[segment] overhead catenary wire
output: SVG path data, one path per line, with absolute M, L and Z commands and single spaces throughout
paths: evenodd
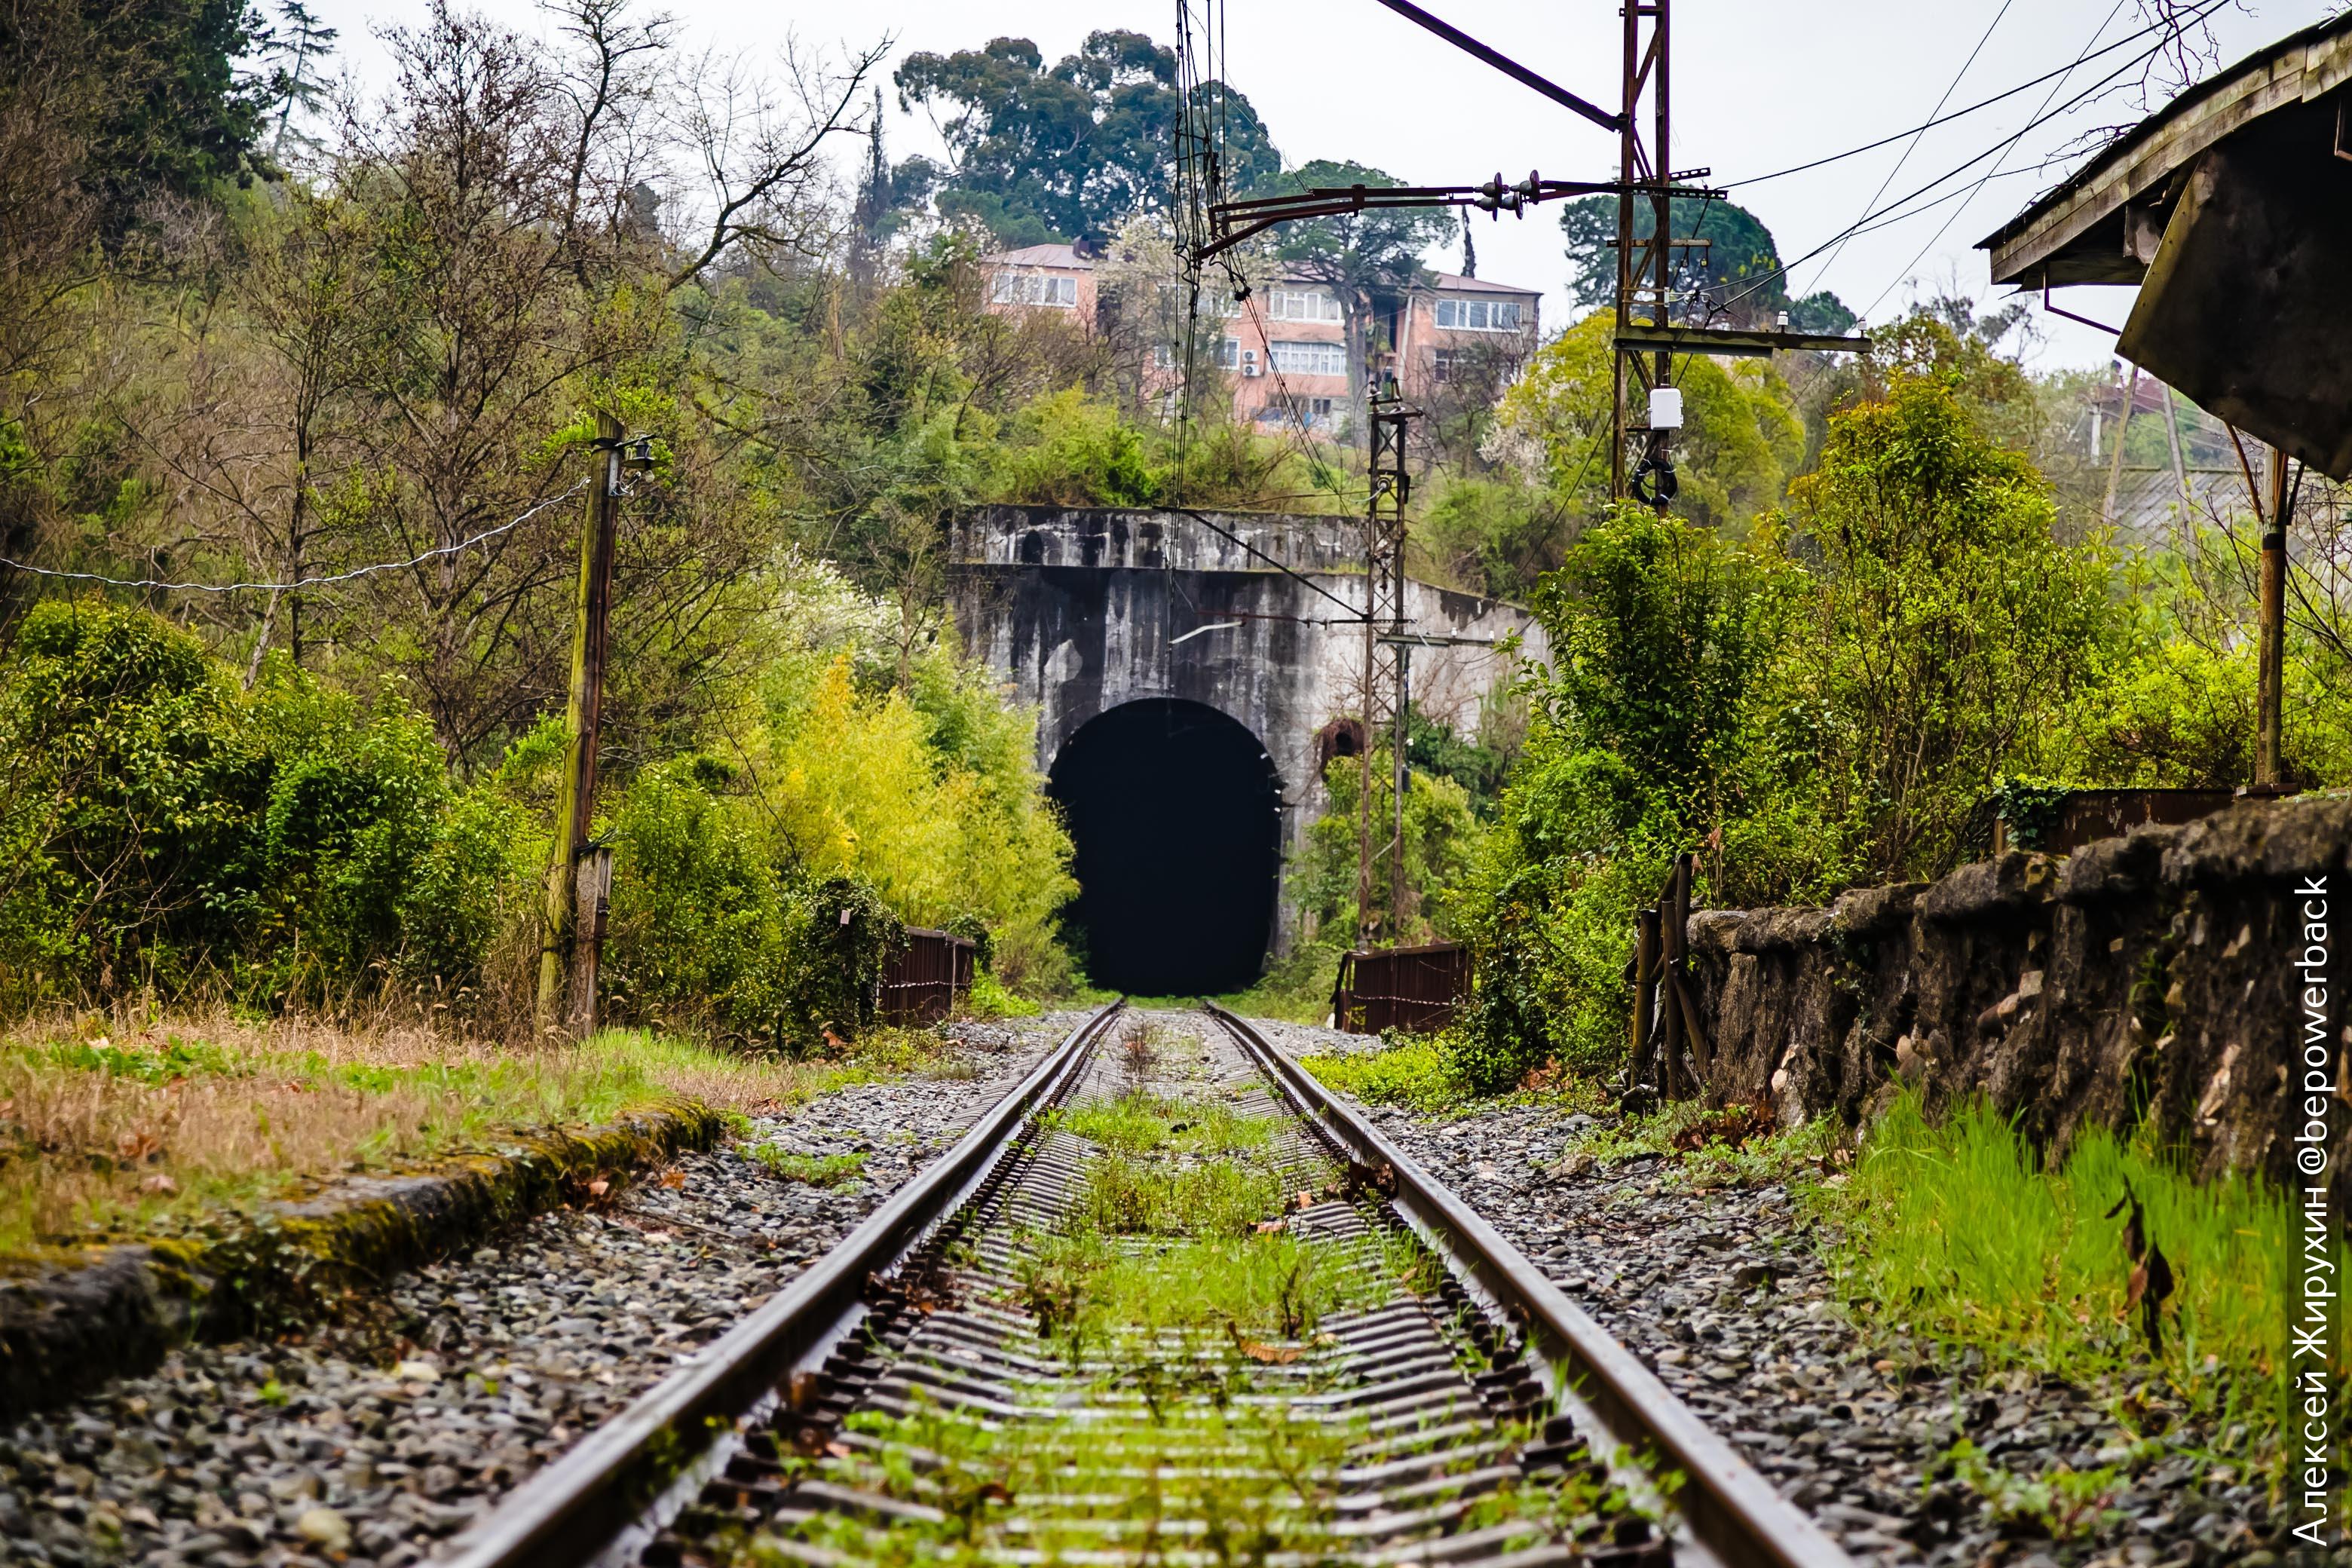
M 1942 110 L 2014 4 L 2014 0 L 2004 1 L 1931 111 L 1929 124 Z M 1864 218 L 1857 220 L 1857 224 L 1867 221 L 1869 213 L 1901 172 L 1925 135 L 1927 127 L 1923 126 L 1912 134 L 1912 139 L 1865 205 Z M 1853 235 L 1851 229 L 1838 243 L 1813 275 L 1815 284 L 1835 261 Z
M 1945 220 L 1912 258 L 1880 291 L 1863 313 L 1865 319 L 1910 273 L 1959 218 L 2023 137 L 2064 88 L 2065 76 L 2062 75 L 2052 86 L 2034 119 L 2002 143 L 1991 168 L 1980 175 Z M 2115 6 L 2090 37 L 2067 74 L 2087 60 L 2099 37 L 2121 13 L 2127 0 L 2117 0 Z
M 2072 72 L 2091 60 L 2132 44 L 2151 32 L 2171 29 L 2172 23 L 2158 21 L 2122 36 L 2084 58 L 1948 113 L 1941 113 L 1919 124 L 1892 132 L 1874 140 L 1772 172 L 1722 182 L 1721 189 L 1738 188 L 1801 174 L 1876 150 L 1910 136 L 1956 121 Z
M 0 555 L 0 565 L 47 578 L 84 582 L 109 587 L 156 591 L 225 594 L 243 592 L 285 593 L 331 585 L 389 571 L 402 570 L 467 550 L 512 531 L 538 513 L 579 495 L 591 481 L 583 479 L 566 490 L 537 503 L 507 522 L 449 544 L 437 546 L 404 560 L 378 563 L 343 572 L 279 583 L 254 582 L 222 584 L 117 578 L 99 574 L 46 568 Z
M 2160 44 L 2137 55 L 2069 99 L 2036 116 L 2013 134 L 1975 154 L 1906 195 L 1885 204 L 1851 226 L 1830 236 L 1812 249 L 1760 274 L 1745 288 L 1723 302 L 1726 310 L 1750 297 L 1850 236 L 1909 219 L 1962 194 L 1951 191 L 1908 211 L 1910 205 L 1990 158 L 1996 157 L 2027 132 L 2064 115 L 2111 86 L 2115 81 L 2160 51 Z M 2193 22 L 2228 4 L 2230 0 L 2210 0 L 2187 20 Z

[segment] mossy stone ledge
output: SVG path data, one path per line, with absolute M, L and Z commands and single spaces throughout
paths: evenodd
M 182 1342 L 278 1331 L 314 1320 L 397 1272 L 470 1247 L 518 1221 L 588 1195 L 590 1184 L 663 1163 L 682 1152 L 708 1150 L 721 1139 L 727 1120 L 701 1104 L 669 1104 L 586 1130 L 518 1130 L 494 1145 L 412 1173 L 348 1175 L 303 1198 L 220 1213 L 189 1234 L 120 1238 L 0 1259 L 0 1419 L 11 1420 L 79 1394 L 111 1378 L 149 1371 Z

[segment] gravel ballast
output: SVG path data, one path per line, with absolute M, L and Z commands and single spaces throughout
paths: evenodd
M 971 1124 L 1078 1021 L 1065 1014 L 1006 1025 L 961 1025 L 941 1074 L 843 1088 L 779 1117 L 754 1120 L 751 1137 L 716 1152 L 688 1154 L 614 1193 L 608 1205 L 544 1214 L 456 1258 L 394 1278 L 362 1320 L 324 1327 L 299 1342 L 240 1342 L 184 1348 L 157 1369 L 0 1432 L 0 1532 L 12 1562 L 261 1564 L 337 1562 L 394 1568 L 422 1560 L 512 1486 L 666 1375 L 798 1273 Z M 782 1176 L 755 1155 L 759 1144 L 803 1156 L 863 1155 L 856 1174 L 831 1187 Z
M 1543 1106 L 1510 1106 L 1434 1119 L 1379 1107 L 1369 1112 L 1382 1131 L 1496 1226 L 1789 1497 L 1809 1510 L 1861 1563 L 2014 1564 L 2020 1567 L 2352 1563 L 2352 1551 L 2285 1552 L 2261 1488 L 2197 1457 L 2211 1436 L 2176 1424 L 2162 1437 L 2138 1444 L 2114 1416 L 2118 1400 L 2139 1402 L 2147 1426 L 2179 1418 L 2132 1385 L 2092 1389 L 2020 1373 L 1985 1373 L 1979 1355 L 1920 1342 L 1874 1343 L 1842 1308 L 1818 1250 L 1818 1229 L 1781 1185 L 1694 1191 L 1669 1160 L 1653 1156 L 1566 1175 L 1552 1169 L 1591 1121 Z M 1964 1436 L 1994 1469 L 2026 1484 L 2060 1473 L 2116 1472 L 2072 1513 L 2063 1496 L 2050 1507 L 2009 1488 L 2010 1519 L 1998 1518 L 1986 1491 L 1951 1474 L 1946 1457 Z M 1281 1047 L 1297 1055 L 1366 1049 L 1366 1040 L 1298 1025 L 1259 1025 Z M 2032 1516 L 2058 1518 L 2058 1536 Z

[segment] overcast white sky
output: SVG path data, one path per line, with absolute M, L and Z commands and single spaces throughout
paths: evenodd
M 1923 122 L 1949 89 L 1948 112 L 2062 67 L 2141 26 L 2131 0 L 1680 0 L 1674 9 L 1675 166 L 1711 168 L 1717 184 L 1773 172 Z M 1476 183 L 1489 175 L 1611 178 L 1615 139 L 1367 0 L 1296 0 L 1281 6 L 1234 5 L 1228 19 L 1229 78 L 1256 106 L 1286 159 L 1352 158 L 1416 184 Z M 770 56 L 790 34 L 807 46 L 866 45 L 888 35 L 899 53 L 970 47 L 1003 34 L 1031 37 L 1052 61 L 1098 27 L 1130 27 L 1172 42 L 1174 0 L 1030 0 L 1015 8 L 940 1 L 661 0 L 695 42 Z M 1792 293 L 1827 286 L 1874 322 L 1898 315 L 1916 291 L 1950 287 L 1988 299 L 1985 258 L 1972 247 L 2072 165 L 2041 166 L 2086 129 L 2138 118 L 2127 98 L 2025 132 L 2002 163 L 1985 162 L 1943 190 L 1966 191 L 1987 170 L 2000 170 L 1973 194 L 1865 234 L 1793 270 Z M 2061 104 L 2144 47 L 2136 44 L 1957 122 L 1819 170 L 1734 190 L 1772 229 L 1785 257 L 1801 256 L 1857 220 L 1908 148 L 1886 195 L 1898 196 L 2009 139 L 2053 100 Z M 1616 93 L 1619 9 L 1612 0 L 1422 0 L 1428 9 L 1583 96 L 1610 106 Z M 1524 219 L 1476 220 L 1480 275 L 1545 289 L 1547 322 L 1559 321 L 1567 270 L 1554 216 L 1542 208 Z M 2213 18 L 2225 64 L 2337 8 L 2322 0 L 2243 0 Z M 322 19 L 341 29 L 341 63 L 363 80 L 381 77 L 373 26 L 417 20 L 422 0 L 312 0 Z M 2111 345 L 2103 335 L 2045 315 L 2041 364 L 2099 363 Z M 887 132 L 894 157 L 938 149 L 926 120 L 899 115 L 893 100 Z M 2060 303 L 2116 324 L 2128 308 L 2126 290 L 2066 290 Z M 526 31 L 542 26 L 531 0 L 483 0 L 478 7 Z

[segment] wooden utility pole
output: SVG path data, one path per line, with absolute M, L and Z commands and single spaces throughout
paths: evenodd
M 583 855 L 593 809 L 621 467 L 621 426 L 612 415 L 599 412 L 575 601 L 575 630 L 566 719 L 567 741 L 549 871 L 535 1019 L 541 1036 L 561 1027 L 574 1039 L 584 1038 L 594 1027 L 595 979 L 602 932 L 602 896 L 609 889 L 610 855 Z M 581 898 L 585 886 L 594 901 Z
M 2102 511 L 2102 525 L 2113 526 L 2116 521 L 2116 510 L 2125 456 L 2125 445 L 2136 402 L 2140 372 L 2135 363 L 2131 369 L 2121 409 L 2117 416 L 2114 439 L 2115 443 Z
M 2282 783 L 2284 616 L 2287 517 L 2286 454 L 2274 445 L 2268 448 L 2266 481 L 2268 502 L 2263 521 L 2259 586 L 2258 719 L 2254 784 L 2258 787 L 2278 787 Z

